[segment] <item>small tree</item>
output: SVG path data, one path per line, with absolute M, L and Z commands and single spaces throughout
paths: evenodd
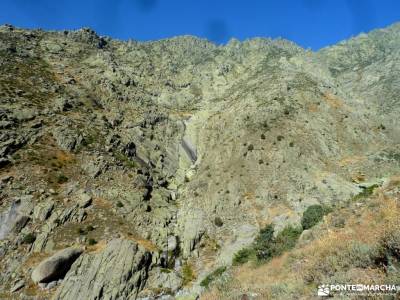
M 97 241 L 95 239 L 91 238 L 88 240 L 88 244 L 92 246 L 93 245 L 97 244 Z
M 34 234 L 30 233 L 29 233 L 25 235 L 24 236 L 22 242 L 25 244 L 31 244 L 36 240 L 36 236 Z
M 329 209 L 321 205 L 311 205 L 304 211 L 301 223 L 304 230 L 308 229 L 314 226 L 322 220 L 323 216 L 329 212 Z
M 260 232 L 254 242 L 254 249 L 256 253 L 257 258 L 260 259 L 267 259 L 272 256 L 271 249 L 271 247 L 270 247 L 272 243 L 274 238 L 273 233 L 274 235 L 274 226 L 271 224 L 267 225 L 267 226 L 260 230 Z

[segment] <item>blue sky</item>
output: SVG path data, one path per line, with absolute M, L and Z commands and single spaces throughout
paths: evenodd
M 207 38 L 217 43 L 226 43 L 232 36 L 241 40 L 253 37 L 282 37 L 293 41 L 306 48 L 319 49 L 360 33 L 387 26 L 400 20 L 400 0 L 270 0 L 196 0 L 67 0 L 0 0 L 0 24 L 7 23 L 26 28 L 39 28 L 57 30 L 91 27 L 101 35 L 106 35 L 121 39 L 152 40 L 186 34 L 194 35 Z

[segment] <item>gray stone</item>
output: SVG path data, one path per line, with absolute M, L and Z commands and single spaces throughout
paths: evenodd
M 19 233 L 26 225 L 30 220 L 30 217 L 23 215 L 18 215 L 15 220 L 14 228 L 14 232 Z
M 72 109 L 77 106 L 77 102 L 76 100 L 62 97 L 60 97 L 56 99 L 55 104 L 55 110 L 63 112 L 68 111 Z
M 190 256 L 190 254 L 195 248 L 197 244 L 200 240 L 205 231 L 204 228 L 204 214 L 202 211 L 194 209 L 191 211 L 181 219 L 182 225 L 182 240 L 183 244 L 182 248 L 183 252 L 183 256 L 186 257 Z
M 0 182 L 5 183 L 7 183 L 13 180 L 14 177 L 10 175 L 5 175 L 7 176 L 3 176 L 0 180 Z
M 83 137 L 76 131 L 70 128 L 60 127 L 55 127 L 53 131 L 53 135 L 56 140 L 57 143 L 61 149 L 69 151 L 73 151 L 77 149 L 82 143 L 83 141 Z
M 39 203 L 34 209 L 34 210 L 33 214 L 35 220 L 36 219 L 40 221 L 44 221 L 48 219 L 50 216 L 54 208 L 54 201 L 51 199 L 50 199 L 43 203 Z
M 48 290 L 53 288 L 57 286 L 61 281 L 62 280 L 58 280 L 56 281 L 52 281 L 48 283 L 39 283 L 39 286 L 43 289 Z
M 18 280 L 10 290 L 11 293 L 17 292 L 18 291 L 24 287 L 25 285 L 25 281 L 23 280 L 19 280 L 19 282 Z
M 235 235 L 231 238 L 227 239 L 220 252 L 217 261 L 222 265 L 230 265 L 235 254 L 240 250 L 246 247 L 251 244 L 254 240 L 256 236 L 259 231 L 258 227 L 251 224 L 243 224 L 235 229 Z
M 13 126 L 14 124 L 14 122 L 6 121 L 0 121 L 0 129 L 7 129 Z
M 141 247 L 129 240 L 116 239 L 109 242 L 104 250 L 98 253 L 82 255 L 74 264 L 63 281 L 54 298 L 58 300 L 70 300 L 83 299 L 87 300 L 104 299 L 135 299 L 138 293 L 144 286 L 147 277 L 147 273 L 151 260 L 151 254 Z
M 174 293 L 182 286 L 183 280 L 175 271 L 168 269 L 156 268 L 152 269 L 149 273 L 149 278 L 147 284 L 147 288 L 156 290 L 157 289 L 165 290 L 163 292 L 170 292 Z
M 78 204 L 74 204 L 68 207 L 64 208 L 63 208 L 58 212 L 57 219 L 56 218 L 58 225 L 66 224 L 64 223 L 68 222 L 73 221 L 81 222 L 82 220 L 82 212 L 83 210 L 79 208 Z
M 44 231 L 36 236 L 35 242 L 33 244 L 31 248 L 31 252 L 36 253 L 44 251 L 46 248 L 46 246 L 49 241 L 50 231 Z
M 31 200 L 33 196 L 23 196 L 25 197 L 16 198 L 12 203 L 9 209 L 1 213 L 0 214 L 0 240 L 6 237 L 10 232 L 19 233 L 26 225 L 30 219 L 29 215 L 33 207 Z
M 15 199 L 15 201 L 20 202 L 20 205 L 18 210 L 20 214 L 28 216 L 32 213 L 34 208 L 33 197 L 32 195 L 24 195 L 26 196 L 22 196 Z
M 96 178 L 108 169 L 108 164 L 104 159 L 102 156 L 92 159 L 86 160 L 82 166 L 82 167 L 87 173 L 91 178 Z
M 79 196 L 78 204 L 80 208 L 85 208 L 91 205 L 92 203 L 92 197 L 86 193 L 85 192 L 81 192 Z
M 13 117 L 19 121 L 20 122 L 24 122 L 32 120 L 37 116 L 37 112 L 35 109 L 31 109 L 26 108 L 22 109 L 13 111 Z
M 58 279 L 63 277 L 67 273 L 71 266 L 74 261 L 80 256 L 83 251 L 82 249 L 75 248 L 71 247 L 71 248 L 64 249 L 56 253 L 50 257 L 41 262 L 33 271 L 31 276 L 32 280 L 36 283 L 47 283 Z
M 314 236 L 313 229 L 307 229 L 302 232 L 299 238 L 297 244 L 298 242 L 299 247 L 307 245 L 308 243 L 314 239 Z
M 176 236 L 169 236 L 167 242 L 168 247 L 167 250 L 169 251 L 173 251 L 177 248 L 178 244 L 178 241 Z
M 38 285 L 42 290 L 45 289 L 46 289 L 46 288 L 48 284 L 49 283 L 38 283 Z
M 192 162 L 193 163 L 195 163 L 197 159 L 197 152 L 196 148 L 192 143 L 188 137 L 184 137 L 182 140 L 181 145 L 188 157 Z

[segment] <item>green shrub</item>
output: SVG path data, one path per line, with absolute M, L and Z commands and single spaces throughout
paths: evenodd
M 95 229 L 92 225 L 88 225 L 86 228 L 86 231 L 89 232 L 94 230 Z
M 226 271 L 226 267 L 225 266 L 217 268 L 215 271 L 214 271 L 208 275 L 201 281 L 200 286 L 205 287 L 207 288 L 211 282 L 215 280 L 216 278 L 220 276 Z
M 12 157 L 13 157 L 13 159 L 17 160 L 21 159 L 21 155 L 19 153 L 15 153 Z
M 88 244 L 90 245 L 94 245 L 98 243 L 97 242 L 95 239 L 91 238 L 88 240 Z
M 134 169 L 138 167 L 137 163 L 129 158 L 129 157 L 122 153 L 118 151 L 113 152 L 113 153 L 116 159 L 120 161 L 125 167 L 132 169 Z
M 172 272 L 172 270 L 167 268 L 160 268 L 160 272 L 163 273 L 164 273 L 168 274 Z
M 351 199 L 354 201 L 356 201 L 361 199 L 366 198 L 372 195 L 374 190 L 380 186 L 377 184 L 373 184 L 373 185 L 366 187 L 362 187 L 363 189 L 363 191 L 362 191 Z
M 61 174 L 57 176 L 57 183 L 62 184 L 68 181 L 68 177 L 64 176 L 66 175 Z
M 83 235 L 87 233 L 86 232 L 83 228 L 79 228 L 78 227 L 77 232 L 79 235 Z
M 393 255 L 398 258 L 400 258 L 400 232 L 396 230 L 390 230 L 390 231 L 386 233 L 382 239 L 381 243 L 383 247 L 382 248 L 386 249 L 388 253 L 389 253 Z
M 34 235 L 35 234 L 29 233 L 25 235 L 24 236 L 22 240 L 23 243 L 26 244 L 31 244 L 36 240 L 36 236 Z
M 89 135 L 85 136 L 84 141 L 83 139 L 83 144 L 86 146 L 88 146 L 94 143 L 95 143 L 96 139 L 97 141 L 97 136 L 96 138 L 95 134 L 91 134 L 93 135 Z
M 189 263 L 185 263 L 182 267 L 182 273 L 183 285 L 186 285 L 195 279 L 196 277 L 192 267 Z
M 217 216 L 216 218 L 215 216 L 214 223 L 217 227 L 219 227 L 223 226 L 223 222 L 221 218 Z
M 124 206 L 122 202 L 120 201 L 118 201 L 116 205 L 116 206 L 120 208 Z
M 233 265 L 240 265 L 248 262 L 254 258 L 255 257 L 255 253 L 254 249 L 250 248 L 245 248 L 240 250 L 234 255 L 233 260 Z
M 314 226 L 322 220 L 323 216 L 330 212 L 330 211 L 327 207 L 320 205 L 316 204 L 318 205 L 312 205 L 308 207 L 307 208 L 304 212 L 303 215 L 301 222 L 303 229 L 304 230 L 308 229 Z
M 397 162 L 400 162 L 400 153 L 391 151 L 389 153 L 388 152 L 386 157 L 390 160 L 393 160 Z
M 274 230 L 274 226 L 271 224 L 270 224 L 265 227 L 266 228 L 261 229 L 259 234 L 255 240 L 256 244 L 262 244 L 271 242 L 273 239 Z
M 265 227 L 266 228 L 261 229 L 259 234 L 255 240 L 250 247 L 241 250 L 234 255 L 233 261 L 233 265 L 238 265 L 243 264 L 252 260 L 259 262 L 263 262 L 268 260 L 276 256 L 278 256 L 291 249 L 295 246 L 299 236 L 302 232 L 302 229 L 298 227 L 288 226 L 283 229 L 275 238 L 274 235 L 274 227 L 271 223 Z
M 268 225 L 256 240 L 254 247 L 256 251 L 257 260 L 262 261 L 268 260 L 276 256 L 278 256 L 291 249 L 295 246 L 299 236 L 301 235 L 302 229 L 297 227 L 289 226 L 285 227 L 274 239 L 273 235 L 274 231 L 272 225 Z
M 287 226 L 278 234 L 271 245 L 271 257 L 277 256 L 282 254 L 282 253 L 291 249 L 294 248 L 301 233 L 302 233 L 302 229 L 299 227 Z

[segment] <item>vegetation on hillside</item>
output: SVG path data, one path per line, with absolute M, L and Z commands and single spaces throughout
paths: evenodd
M 307 242 L 299 244 L 283 253 L 268 260 L 261 264 L 246 264 L 234 267 L 229 279 L 214 285 L 201 299 L 231 299 L 242 294 L 244 287 L 249 291 L 255 291 L 261 299 L 287 299 L 299 297 L 309 298 L 316 295 L 317 287 L 321 282 L 332 284 L 360 282 L 364 284 L 400 284 L 400 223 L 400 207 L 398 203 L 400 196 L 400 180 L 396 179 L 389 183 L 386 188 L 368 196 L 363 204 L 351 202 L 347 206 L 330 212 L 321 226 L 311 228 L 312 235 Z M 310 208 L 307 216 L 321 216 L 320 209 Z M 271 227 L 262 235 L 275 243 L 275 238 L 270 237 Z M 346 220 L 342 227 L 335 226 L 338 218 Z M 314 221 L 320 217 L 309 219 Z M 243 256 L 248 252 L 242 251 Z

